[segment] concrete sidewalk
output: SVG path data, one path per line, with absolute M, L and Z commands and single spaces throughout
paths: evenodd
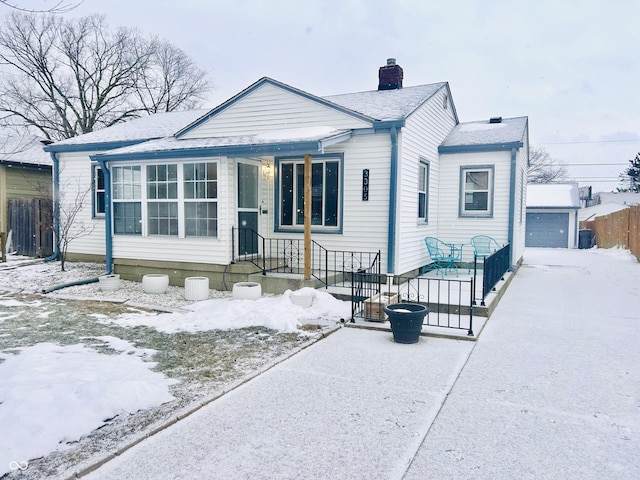
M 344 479 L 400 478 L 405 471 L 475 344 L 474 342 L 422 337 L 416 345 L 395 344 L 390 333 L 343 328 L 338 331 L 181 421 L 138 445 L 86 477 L 93 479 L 272 479 L 276 478 L 299 479 L 339 478 Z
M 640 330 L 640 265 L 582 251 L 546 251 L 528 251 L 523 265 L 477 342 L 422 337 L 417 345 L 393 344 L 391 333 L 344 328 L 121 455 L 86 477 L 93 479 L 487 479 L 640 479 L 640 352 L 636 345 Z

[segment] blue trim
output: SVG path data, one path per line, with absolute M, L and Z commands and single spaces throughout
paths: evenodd
M 151 151 L 128 153 L 100 154 L 91 155 L 90 158 L 96 161 L 103 159 L 108 162 L 117 161 L 148 160 L 157 160 L 179 158 L 191 158 L 221 156 L 266 155 L 291 154 L 289 155 L 318 154 L 323 154 L 323 145 L 322 141 L 305 141 L 307 142 L 249 145 L 236 145 L 189 148 L 182 148 L 160 151 Z
M 104 174 L 105 192 L 105 214 L 104 218 L 105 222 L 105 256 L 106 274 L 111 274 L 113 271 L 113 257 L 112 253 L 113 249 L 112 242 L 112 211 L 111 188 L 111 178 L 110 171 L 107 167 L 105 160 L 98 160 L 102 169 Z
M 43 148 L 44 151 L 49 152 L 70 152 L 93 151 L 111 150 L 139 144 L 151 140 L 157 139 L 160 137 L 154 137 L 152 138 L 134 140 L 88 143 L 82 144 L 60 145 L 52 144 Z
M 515 148 L 521 148 L 524 144 L 520 141 L 516 142 L 510 142 L 489 144 L 467 145 L 440 145 L 438 148 L 438 152 L 442 154 L 451 153 L 472 153 L 479 152 L 500 151 L 511 150 Z
M 459 218 L 483 218 L 481 219 L 493 218 L 495 195 L 495 164 L 486 164 L 484 165 L 460 165 L 459 186 L 459 197 L 458 214 Z M 491 174 L 488 199 L 488 212 L 484 213 L 465 213 L 463 207 L 465 201 L 464 196 L 465 192 L 464 185 L 464 170 L 490 170 Z
M 59 161 L 56 154 L 52 152 L 49 152 L 53 163 L 53 167 L 52 171 L 53 177 L 53 191 L 54 213 L 53 219 L 54 225 L 54 251 L 51 256 L 45 258 L 45 262 L 56 260 L 60 254 L 60 240 L 59 236 L 60 230 L 60 183 L 59 176 L 60 172 L 59 165 Z
M 508 242 L 511 246 L 510 255 L 511 253 L 510 264 L 512 269 L 514 269 L 514 245 L 513 240 L 514 238 L 515 212 L 517 169 L 516 170 L 517 162 L 517 149 L 512 147 L 511 154 L 510 179 L 510 200 L 509 205 L 508 236 Z
M 398 129 L 405 126 L 405 119 L 400 120 L 378 121 L 373 122 L 373 126 L 376 132 L 378 132 L 381 130 L 390 130 L 394 128 Z
M 180 138 L 186 134 L 235 104 L 265 85 L 272 85 L 299 96 L 358 119 L 367 122 L 373 122 L 375 119 L 356 112 L 318 97 L 267 77 L 264 77 L 259 80 L 231 98 L 187 126 L 178 131 L 175 135 L 176 138 Z
M 390 171 L 390 186 L 389 207 L 388 230 L 388 247 L 387 270 L 387 274 L 394 274 L 395 252 L 395 233 L 397 197 L 398 143 L 398 132 L 396 128 L 392 126 L 390 133 L 391 140 Z
M 314 159 L 329 159 L 333 158 L 339 160 L 340 176 L 340 191 L 339 220 L 337 227 L 312 226 L 312 233 L 317 234 L 343 234 L 344 210 L 344 153 L 336 152 L 337 153 L 312 155 L 312 164 Z M 279 178 L 280 164 L 282 161 L 293 160 L 303 160 L 300 155 L 288 155 L 274 158 L 274 220 L 274 232 L 285 233 L 304 233 L 303 228 L 296 226 L 281 226 L 279 214 L 280 208 L 280 182 Z

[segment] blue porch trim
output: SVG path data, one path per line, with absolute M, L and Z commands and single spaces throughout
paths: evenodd
M 69 152 L 97 151 L 106 150 L 111 150 L 131 146 L 151 140 L 157 139 L 160 137 L 155 137 L 151 138 L 141 139 L 136 140 L 120 141 L 107 142 L 89 143 L 78 144 L 60 145 L 52 144 L 43 148 L 44 151 L 52 153 Z
M 322 154 L 326 145 L 321 141 L 310 141 L 306 142 L 250 145 L 235 145 L 189 148 L 178 148 L 170 150 L 127 153 L 96 154 L 89 157 L 93 160 L 99 161 L 101 157 L 108 161 L 157 160 L 179 158 L 193 158 L 223 156 L 230 157 L 252 155 L 266 155 L 273 156 L 283 154 L 293 155 L 316 154 Z
M 113 274 L 113 264 L 112 219 L 111 187 L 111 178 L 110 171 L 103 159 L 97 159 L 104 174 L 105 194 L 105 213 L 104 217 L 105 235 L 105 258 L 106 274 Z
M 394 125 L 390 131 L 391 142 L 390 175 L 389 217 L 388 220 L 388 246 L 387 269 L 387 274 L 394 274 L 395 252 L 396 215 L 397 197 L 397 181 L 398 159 L 398 130 Z

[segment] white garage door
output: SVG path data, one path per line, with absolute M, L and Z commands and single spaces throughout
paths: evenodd
M 569 217 L 569 213 L 527 213 L 526 218 L 526 236 L 525 247 L 531 247 L 568 248 Z

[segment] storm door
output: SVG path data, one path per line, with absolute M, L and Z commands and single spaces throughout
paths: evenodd
M 251 163 L 238 162 L 237 170 L 238 186 L 237 190 L 238 194 L 238 204 L 239 250 L 239 255 L 250 255 L 258 253 L 258 242 L 259 222 L 258 218 L 259 214 L 259 166 Z

